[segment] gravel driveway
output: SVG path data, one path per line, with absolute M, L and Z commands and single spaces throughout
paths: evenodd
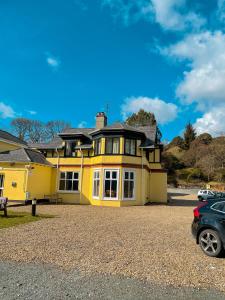
M 0 233 L 0 260 L 23 262 L 42 263 L 56 266 L 65 270 L 75 270 L 83 274 L 90 274 L 94 273 L 130 277 L 157 284 L 201 288 L 212 288 L 225 291 L 225 259 L 218 259 L 206 257 L 195 243 L 190 232 L 190 226 L 193 216 L 192 211 L 196 201 L 188 200 L 188 196 L 179 196 L 174 193 L 172 202 L 170 206 L 156 205 L 141 207 L 114 208 L 87 206 L 57 205 L 44 205 L 38 207 L 38 212 L 57 215 L 56 218 L 46 219 L 13 228 L 2 229 Z M 15 209 L 22 211 L 31 209 L 29 207 L 20 207 Z

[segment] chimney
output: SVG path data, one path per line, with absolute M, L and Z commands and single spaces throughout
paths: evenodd
M 96 129 L 100 129 L 106 126 L 107 126 L 107 117 L 104 112 L 99 112 L 98 114 L 97 112 L 96 119 Z

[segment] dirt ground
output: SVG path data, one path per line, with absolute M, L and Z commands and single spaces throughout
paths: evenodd
M 191 236 L 191 224 L 193 217 L 193 207 L 197 205 L 196 195 L 177 194 L 175 191 L 171 196 L 170 205 L 152 205 L 141 207 L 110 208 L 102 207 L 71 205 L 39 205 L 37 209 L 39 213 L 56 215 L 56 217 L 6 229 L 0 230 L 0 260 L 52 264 L 68 270 L 76 268 L 79 272 L 122 275 L 160 284 L 170 284 L 176 286 L 186 286 L 206 288 L 214 288 L 225 292 L 225 259 L 210 258 L 204 255 Z M 21 211 L 28 211 L 32 208 L 28 206 L 13 209 Z

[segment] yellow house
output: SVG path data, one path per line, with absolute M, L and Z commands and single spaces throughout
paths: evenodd
M 79 204 L 89 204 L 103 206 L 118 206 L 143 205 L 149 202 L 167 202 L 167 172 L 161 168 L 161 157 L 162 145 L 158 142 L 156 127 L 146 126 L 133 127 L 120 123 L 107 126 L 107 118 L 104 113 L 98 113 L 96 117 L 96 128 L 70 128 L 59 134 L 48 144 L 31 144 L 28 149 L 23 149 L 30 157 L 33 153 L 33 159 L 29 162 L 23 162 L 24 174 L 17 172 L 19 162 L 11 157 L 14 151 L 9 151 L 10 158 L 6 158 L 4 154 L 0 154 L 0 173 L 4 178 L 3 195 L 12 200 L 30 200 L 34 198 L 41 199 L 46 196 L 57 193 L 64 203 Z

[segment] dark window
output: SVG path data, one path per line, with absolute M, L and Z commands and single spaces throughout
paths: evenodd
M 136 140 L 132 139 L 125 139 L 125 154 L 132 155 L 136 155 Z
M 106 138 L 105 153 L 108 154 L 119 154 L 120 151 L 119 151 L 120 146 L 120 142 L 119 138 Z
M 76 142 L 68 141 L 67 140 L 65 147 L 65 156 L 68 157 L 76 156 L 76 150 L 75 152 Z
M 96 141 L 95 139 L 95 144 L 94 151 L 95 155 L 97 155 L 101 154 L 101 139 L 97 139 Z
M 124 174 L 123 184 L 124 184 L 123 188 L 124 194 L 124 199 L 134 199 L 134 186 L 135 182 L 134 171 L 125 171 Z
M 104 197 L 106 198 L 113 199 L 117 199 L 118 195 L 118 189 L 119 171 L 117 170 L 107 170 L 106 172 L 105 170 L 104 187 Z
M 77 172 L 61 172 L 60 175 L 59 190 L 62 191 L 78 191 L 79 187 L 79 173 Z
M 225 213 L 225 202 L 221 202 L 214 204 L 211 208 L 218 211 Z

